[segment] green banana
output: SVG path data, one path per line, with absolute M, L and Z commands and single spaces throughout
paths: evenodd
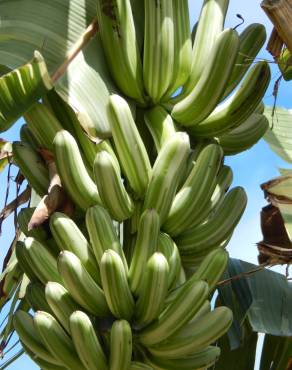
M 203 149 L 199 155 L 197 160 L 188 178 L 174 199 L 168 215 L 162 227 L 166 232 L 172 236 L 180 235 L 181 233 L 191 227 L 193 223 L 203 210 L 210 199 L 216 186 L 216 176 L 219 170 L 223 155 L 221 147 L 215 144 L 210 144 Z
M 172 80 L 164 97 L 163 96 L 163 100 L 167 100 L 179 87 L 183 86 L 188 79 L 190 74 L 192 61 L 192 44 L 190 26 L 190 21 L 188 4 L 188 0 L 173 0 L 173 12 L 174 34 L 174 49 L 175 55 L 173 63 L 173 75 Z
M 243 122 L 237 127 L 227 133 L 220 136 L 217 139 L 223 150 L 225 155 L 234 155 L 246 150 L 250 148 L 258 142 L 265 134 L 269 127 L 269 121 L 264 115 L 260 114 L 252 114 L 248 119 Z
M 80 361 L 75 351 L 72 341 L 54 317 L 47 313 L 42 311 L 38 311 L 34 317 L 34 323 L 35 327 L 39 334 L 43 342 L 48 349 L 60 363 L 71 370 L 86 370 Z
M 73 136 L 68 131 L 62 130 L 57 133 L 53 142 L 54 148 L 55 159 L 58 171 L 62 184 L 76 205 L 85 211 L 89 207 L 96 204 L 101 204 L 101 202 L 96 186 L 89 176 L 83 161 L 77 144 Z
M 153 370 L 153 368 L 149 366 L 148 365 L 141 362 L 133 361 L 130 365 L 129 370 Z
M 150 181 L 145 197 L 143 209 L 154 209 L 158 212 L 160 219 L 160 223 L 163 224 L 168 214 L 179 183 L 180 178 L 184 170 L 186 160 L 190 152 L 190 144 L 188 136 L 184 133 L 178 132 L 168 139 L 161 149 L 154 164 Z
M 219 307 L 208 313 L 199 320 L 185 326 L 180 330 L 176 332 L 173 336 L 168 338 L 167 341 L 161 342 L 155 346 L 148 348 L 151 354 L 160 358 L 172 359 L 181 358 L 188 356 L 192 356 L 197 352 L 201 351 L 226 333 L 231 325 L 233 320 L 232 311 L 226 307 Z
M 87 230 L 89 234 L 91 245 L 93 249 L 96 259 L 99 265 L 103 254 L 107 249 L 111 249 L 119 254 L 124 264 L 125 269 L 128 270 L 127 264 L 120 241 L 118 237 L 112 221 L 110 216 L 107 210 L 100 206 L 89 207 L 86 213 L 86 224 Z
M 84 312 L 76 311 L 71 314 L 69 319 L 70 325 L 70 330 L 73 342 L 76 350 L 80 359 L 84 366 L 88 370 L 95 370 L 98 366 L 98 369 L 103 370 L 108 370 L 107 362 L 102 346 L 96 334 L 95 329 L 89 317 Z
M 238 54 L 233 71 L 229 79 L 222 99 L 226 98 L 236 87 L 241 80 L 248 69 L 254 60 L 260 50 L 263 46 L 265 42 L 266 38 L 266 32 L 265 27 L 261 24 L 257 23 L 253 23 L 246 27 L 243 32 L 239 36 L 240 44 Z
M 53 313 L 46 299 L 45 293 L 45 289 L 43 285 L 37 282 L 32 282 L 27 286 L 26 290 L 25 297 L 31 307 L 35 312 L 41 310 L 41 311 L 45 311 L 52 314 Z
M 148 355 L 145 361 L 150 365 L 156 370 L 190 370 L 199 369 L 204 370 L 211 367 L 217 360 L 220 355 L 220 347 L 210 346 L 205 349 L 185 358 L 177 358 L 169 360 L 167 359 L 162 359 L 159 357 L 150 356 Z
M 16 256 L 18 264 L 23 273 L 32 281 L 38 281 L 38 278 L 36 274 L 31 265 L 31 260 L 27 254 L 27 252 L 23 242 L 21 241 L 17 241 L 15 249 Z
M 38 150 L 41 146 L 40 144 L 29 129 L 27 125 L 28 124 L 23 124 L 20 129 L 20 140 L 21 142 L 26 144 L 35 150 Z
M 145 193 L 149 180 L 151 166 L 146 149 L 135 123 L 129 106 L 124 99 L 117 95 L 111 95 L 109 104 L 111 116 L 111 126 L 114 144 L 117 152 L 122 169 L 132 189 L 137 197 L 143 197 Z
M 175 50 L 174 49 L 175 44 L 174 29 L 173 1 L 165 0 L 147 0 L 144 2 L 145 8 L 145 19 L 143 65 L 143 71 L 144 85 L 147 92 L 154 104 L 158 103 L 171 85 L 173 81 L 174 55 Z
M 103 317 L 107 316 L 109 312 L 105 297 L 103 290 L 99 287 L 86 270 L 79 259 L 72 252 L 66 251 L 62 251 L 58 259 L 58 269 L 62 278 L 65 287 L 74 300 L 89 312 L 97 316 Z
M 30 354 L 28 350 L 24 347 L 25 350 L 33 361 L 42 369 L 40 370 L 67 370 L 67 368 L 66 367 L 53 364 L 51 364 L 39 358 L 32 354 Z
M 168 338 L 186 324 L 199 310 L 207 298 L 209 291 L 208 283 L 201 281 L 189 285 L 185 284 L 179 292 L 175 299 L 164 309 L 157 319 L 139 333 L 138 338 L 143 345 L 147 347 L 152 346 L 163 341 Z
M 176 131 L 176 127 L 174 123 L 170 114 L 161 106 L 156 106 L 151 109 L 145 112 L 144 117 L 145 122 L 151 134 L 154 141 L 157 152 L 159 152 L 164 144 Z
M 208 221 L 187 231 L 176 238 L 177 245 L 181 253 L 185 255 L 194 255 L 206 252 L 215 247 L 220 245 L 230 234 L 232 232 L 239 221 L 246 207 L 247 199 L 244 189 L 240 187 L 235 187 L 227 193 L 223 201 Z
M 138 46 L 135 26 L 131 6 L 130 0 L 123 1 L 119 0 L 113 0 L 109 6 L 105 0 L 99 0 L 97 3 L 97 18 L 99 26 L 99 31 L 103 47 L 112 77 L 118 86 L 124 94 L 134 99 L 141 104 L 144 104 L 143 83 L 143 76 L 142 63 Z
M 159 229 L 159 217 L 157 213 L 154 209 L 150 209 L 144 211 L 140 219 L 136 241 L 129 271 L 129 283 L 132 291 L 134 295 L 139 295 L 141 288 L 141 284 L 144 272 L 144 267 L 147 262 L 149 258 L 156 250 L 158 241 Z
M 61 285 L 57 283 L 53 282 L 47 282 L 45 289 L 45 296 L 50 308 L 54 315 L 65 330 L 70 334 L 69 318 L 72 313 L 78 309 L 79 309 L 79 305 L 73 300 L 67 290 Z
M 43 344 L 41 338 L 38 333 L 34 325 L 32 316 L 26 312 L 19 310 L 14 313 L 13 319 L 13 325 L 22 343 L 30 349 L 35 355 L 48 362 L 52 364 L 59 365 L 63 364 L 57 358 L 48 352 L 46 348 Z
M 90 245 L 78 227 L 73 220 L 66 215 L 60 212 L 56 212 L 51 215 L 50 220 L 50 229 L 52 233 L 54 239 L 59 247 L 60 251 L 67 250 L 75 254 L 80 260 L 85 268 L 94 280 L 100 282 L 100 276 L 98 264 L 97 264 L 95 259 L 94 254 Z
M 229 4 L 229 0 L 204 0 L 204 1 L 200 15 L 193 47 L 192 62 L 191 73 L 189 79 L 185 85 L 183 91 L 184 96 L 188 94 L 195 86 L 200 78 L 201 75 L 210 56 L 210 52 L 214 46 L 217 35 L 223 30 L 224 23 L 227 10 Z
M 33 237 L 37 240 L 41 242 L 47 240 L 48 238 L 48 233 L 44 227 L 40 226 L 31 230 L 28 231 L 28 225 L 31 218 L 36 208 L 22 208 L 18 214 L 17 217 L 17 222 L 21 231 L 22 231 L 25 236 L 30 237 L 28 236 Z
M 116 320 L 113 324 L 111 329 L 110 336 L 110 345 L 109 368 L 111 370 L 129 370 L 131 362 L 132 354 L 132 332 L 130 324 L 125 320 Z
M 166 259 L 162 253 L 156 252 L 149 259 L 146 266 L 142 283 L 142 287 L 136 305 L 135 314 L 137 323 L 144 326 L 148 324 L 158 317 L 163 308 L 168 289 L 168 280 L 169 266 Z
M 200 224 L 212 215 L 224 198 L 225 193 L 226 193 L 231 185 L 233 178 L 233 174 L 231 169 L 229 166 L 223 165 L 219 171 L 216 180 L 216 186 L 211 198 L 205 206 L 205 207 L 197 218 L 194 222 L 193 227 Z
M 52 151 L 53 147 L 53 142 L 55 135 L 64 128 L 62 126 L 55 116 L 44 104 L 40 103 L 35 103 L 24 115 L 28 127 L 32 134 L 40 144 L 41 148 L 44 148 Z
M 134 307 L 135 303 L 131 293 L 127 278 L 127 273 L 125 269 L 122 261 L 119 255 L 115 251 L 111 250 L 106 250 L 103 255 L 101 261 L 100 267 L 102 284 L 107 303 L 111 311 L 115 317 L 130 320 L 133 315 L 134 311 Z
M 114 160 L 110 154 L 106 151 L 102 151 L 97 154 L 94 163 L 94 177 L 102 201 L 114 220 L 121 222 L 131 217 L 134 210 L 133 202 L 131 198 L 128 194 L 124 186 L 121 176 L 120 169 L 116 165 Z
M 210 115 L 220 101 L 221 98 L 225 90 L 228 80 L 232 72 L 235 62 L 239 47 L 239 37 L 236 31 L 232 29 L 227 29 L 219 34 L 211 51 L 203 71 L 198 81 L 195 86 L 186 97 L 174 105 L 171 114 L 175 120 L 184 126 L 189 127 L 193 127 Z
M 209 137 L 221 135 L 225 133 L 229 130 L 238 126 L 243 122 L 255 111 L 262 99 L 266 91 L 270 81 L 271 75 L 270 68 L 267 62 L 261 61 L 254 65 L 251 69 L 238 90 L 233 95 L 220 105 L 204 120 L 189 129 L 190 134 L 196 137 Z
M 225 270 L 227 266 L 228 262 L 228 253 L 224 249 L 218 248 L 211 252 L 207 254 L 207 255 L 203 260 L 192 276 L 189 281 L 192 280 L 202 280 L 207 282 L 211 291 L 212 291 L 221 277 Z
M 49 173 L 47 167 L 42 159 L 34 149 L 25 143 L 15 141 L 12 145 L 13 151 L 13 160 L 18 167 L 19 167 L 20 171 L 24 176 L 28 182 L 31 187 L 36 191 L 38 195 L 43 196 L 47 193 L 49 185 Z
M 49 281 L 62 282 L 57 268 L 57 261 L 52 255 L 42 244 L 32 237 L 29 237 L 24 240 L 24 251 L 25 257 L 30 266 L 29 268 L 32 269 L 33 272 L 42 283 L 45 284 Z
M 157 251 L 163 254 L 167 260 L 169 266 L 168 281 L 168 288 L 171 289 L 178 279 L 182 265 L 181 266 L 181 261 L 179 251 L 176 245 L 169 235 L 161 232 L 160 234 L 159 232 Z

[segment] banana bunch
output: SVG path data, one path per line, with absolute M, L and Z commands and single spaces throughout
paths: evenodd
M 25 113 L 19 142 L 13 143 L 13 160 L 36 196 L 45 197 L 52 181 L 46 154 L 50 154 L 70 206 L 56 208 L 39 227 L 30 228 L 30 221 L 39 206 L 38 202 L 18 212 L 18 224 L 21 234 L 13 252 L 17 262 L 17 276 L 24 276 L 29 281 L 23 297 L 30 310 L 17 310 L 12 322 L 25 351 L 41 369 L 128 370 L 140 369 L 169 370 L 207 369 L 215 363 L 221 351 L 213 344 L 227 332 L 232 322 L 232 313 L 226 306 L 212 309 L 209 301 L 228 263 L 228 254 L 225 249 L 246 207 L 247 197 L 242 187 L 232 187 L 232 169 L 224 164 L 224 155 L 232 155 L 248 149 L 262 137 L 268 126 L 263 110 L 262 100 L 270 79 L 269 65 L 259 61 L 249 68 L 265 40 L 265 29 L 257 23 L 249 26 L 239 35 L 235 29 L 223 29 L 228 0 L 205 0 L 192 44 L 187 0 L 144 0 L 144 42 L 130 0 L 97 0 L 97 18 L 101 39 L 111 76 L 121 93 L 110 95 L 107 106 L 112 136 L 102 141 L 90 136 L 90 128 L 79 122 L 78 114 L 53 89 Z

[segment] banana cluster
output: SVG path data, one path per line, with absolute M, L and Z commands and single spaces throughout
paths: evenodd
M 223 29 L 228 0 L 205 0 L 193 38 L 189 28 L 188 0 L 144 0 L 144 34 L 130 0 L 98 0 L 97 15 L 101 40 L 112 78 L 121 92 L 110 96 L 108 106 L 112 137 L 100 142 L 94 141 L 80 124 L 76 112 L 53 90 L 24 114 L 26 122 L 21 129 L 21 141 L 13 143 L 13 159 L 35 194 L 44 198 L 50 185 L 51 173 L 42 155 L 43 149 L 50 152 L 65 192 L 75 209 L 67 214 L 59 210 L 50 215 L 48 222 L 31 230 L 28 225 L 35 208 L 23 208 L 18 215 L 18 223 L 22 235 L 15 248 L 18 265 L 29 281 L 24 298 L 27 304 L 27 310 L 18 310 L 14 316 L 14 327 L 26 352 L 41 369 L 129 370 L 140 369 L 167 370 L 207 369 L 215 363 L 221 351 L 214 343 L 227 332 L 232 322 L 232 313 L 226 306 L 212 309 L 209 301 L 228 262 L 228 254 L 225 249 L 244 211 L 247 201 L 246 194 L 241 187 L 230 188 L 233 176 L 231 168 L 224 164 L 224 156 L 238 153 L 249 148 L 259 140 L 268 127 L 261 102 L 270 79 L 270 71 L 266 62 L 259 62 L 246 72 L 265 41 L 265 30 L 259 23 L 248 26 L 239 36 L 234 29 Z

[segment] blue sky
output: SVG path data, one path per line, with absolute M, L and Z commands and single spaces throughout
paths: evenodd
M 255 263 L 257 262 L 257 249 L 255 243 L 261 239 L 261 235 L 259 219 L 260 210 L 265 204 L 262 192 L 260 188 L 260 184 L 278 175 L 277 167 L 289 167 L 289 165 L 276 156 L 269 148 L 263 140 L 250 150 L 234 157 L 228 157 L 225 162 L 230 165 L 234 172 L 234 179 L 233 186 L 239 185 L 244 187 L 248 195 L 248 205 L 245 213 L 228 247 L 231 256 L 249 261 Z M 264 23 L 267 29 L 267 33 L 270 34 L 272 27 L 270 22 L 260 7 L 260 0 L 231 0 L 226 22 L 226 27 L 234 27 L 238 22 L 237 13 L 239 13 L 245 18 L 245 25 L 255 22 Z M 4 225 L 1 240 L 0 256 L 2 261 L 13 235 L 12 219 L 10 218 Z M 292 108 L 292 95 L 291 84 L 283 82 L 280 89 L 278 99 L 278 105 L 283 107 Z M 38 368 L 28 359 L 24 357 L 8 369 L 13 370 L 33 370 Z M 202 1 L 194 0 L 189 0 L 191 12 L 191 23 L 194 24 L 198 17 Z M 11 140 L 18 140 L 19 123 L 1 137 Z M 1 204 L 3 204 L 6 185 L 6 171 L 1 176 L 0 186 Z M 271 86 L 265 97 L 265 105 L 273 105 L 272 86 Z M 277 67 L 272 65 L 272 70 L 273 82 L 278 77 L 279 73 Z M 271 60 L 271 57 L 264 49 L 259 57 Z M 243 30 L 244 26 L 240 26 L 239 31 Z

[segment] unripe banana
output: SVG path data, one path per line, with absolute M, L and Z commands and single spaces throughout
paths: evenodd
M 168 289 L 168 281 L 169 265 L 162 253 L 157 252 L 152 255 L 148 261 L 144 272 L 144 276 L 142 282 L 142 288 L 139 293 L 139 297 L 136 304 L 135 314 L 137 323 L 144 326 L 156 319 L 162 310 Z
M 177 236 L 192 226 L 193 222 L 196 222 L 196 219 L 204 209 L 211 197 L 216 185 L 216 177 L 222 160 L 223 154 L 221 147 L 215 144 L 210 144 L 203 149 L 198 158 L 189 176 L 179 192 L 175 197 L 168 215 L 163 225 L 163 229 L 172 236 Z
M 21 142 L 26 144 L 35 150 L 38 150 L 41 146 L 40 144 L 29 129 L 26 123 L 21 126 L 20 132 L 20 136 Z
M 31 265 L 32 265 L 31 260 L 28 255 L 26 249 L 24 245 L 24 242 L 18 241 L 17 241 L 15 249 L 18 264 L 23 273 L 32 281 L 38 281 L 38 278 L 33 269 Z
M 46 299 L 45 293 L 45 289 L 43 285 L 37 282 L 31 282 L 27 287 L 25 297 L 31 307 L 35 312 L 40 310 L 41 311 L 45 311 L 49 313 L 54 314 L 53 313 Z
M 36 208 L 22 208 L 18 214 L 17 217 L 17 222 L 21 231 L 22 231 L 25 236 L 30 237 L 28 236 L 33 237 L 37 240 L 41 242 L 46 240 L 48 237 L 48 233 L 44 227 L 40 226 L 31 230 L 28 231 L 28 225 L 34 212 Z
M 144 268 L 147 262 L 150 257 L 156 250 L 158 241 L 159 229 L 159 217 L 157 213 L 154 209 L 150 209 L 143 212 L 140 219 L 136 241 L 129 271 L 129 282 L 132 292 L 137 296 L 141 290 L 141 285 L 144 272 Z
M 56 212 L 51 215 L 50 220 L 50 229 L 55 240 L 60 250 L 67 250 L 75 254 L 80 260 L 85 268 L 94 280 L 100 283 L 100 276 L 98 264 L 97 264 L 91 247 L 86 239 L 83 234 L 73 220 L 66 215 L 60 212 Z
M 162 147 L 155 162 L 147 191 L 145 196 L 144 209 L 154 209 L 158 212 L 160 219 L 160 223 L 163 224 L 167 216 L 169 211 L 182 174 L 184 170 L 186 160 L 190 150 L 190 144 L 188 136 L 185 133 L 179 132 L 173 135 Z
M 237 127 L 231 130 L 227 133 L 217 138 L 219 143 L 222 147 L 225 155 L 234 155 L 244 151 L 250 148 L 258 142 L 265 134 L 269 127 L 269 122 L 267 118 L 263 115 L 259 114 L 252 114 L 247 120 L 243 122 Z
M 111 311 L 115 317 L 130 320 L 133 315 L 134 311 L 134 300 L 131 293 L 127 278 L 127 274 L 122 261 L 119 255 L 115 251 L 111 250 L 106 250 L 103 255 L 100 266 L 102 284 L 107 303 Z
M 107 208 L 113 219 L 121 222 L 131 217 L 134 210 L 134 205 L 132 200 L 125 188 L 122 180 L 120 171 L 111 155 L 105 151 L 97 153 L 94 163 L 94 176 L 101 199 L 105 207 Z
M 234 66 L 239 47 L 239 38 L 237 32 L 232 29 L 227 29 L 218 35 L 205 66 L 199 79 L 195 86 L 186 97 L 175 105 L 171 113 L 173 118 L 178 122 L 187 127 L 193 127 L 210 115 L 220 101 Z
M 129 370 L 131 362 L 132 354 L 132 333 L 130 324 L 125 320 L 116 320 L 113 324 L 111 329 L 110 338 L 110 347 L 109 370 Z
M 26 121 L 29 129 L 40 145 L 42 149 L 43 148 L 53 151 L 53 142 L 55 135 L 64 128 L 62 126 L 55 116 L 44 104 L 40 103 L 36 103 L 23 115 Z
M 91 313 L 97 316 L 103 317 L 107 316 L 109 312 L 103 290 L 99 287 L 82 265 L 81 261 L 72 253 L 68 251 L 65 251 L 60 253 L 58 260 L 58 268 L 65 287 L 73 298 L 74 300 Z
M 107 210 L 100 206 L 89 207 L 86 213 L 86 224 L 87 230 L 89 234 L 90 240 L 96 259 L 99 265 L 101 261 L 102 256 L 105 250 L 111 249 L 119 254 L 124 264 L 125 269 L 128 269 L 126 260 L 123 251 L 122 247 L 114 227 L 113 223 L 109 214 Z
M 28 263 L 33 272 L 42 283 L 45 284 L 49 281 L 62 282 L 57 268 L 57 261 L 47 249 L 40 243 L 34 238 L 29 237 L 24 240 L 25 255 Z
M 175 134 L 176 130 L 176 127 L 173 121 L 171 116 L 163 107 L 158 105 L 147 111 L 144 116 L 145 122 L 151 134 L 154 141 L 157 152 L 159 152 L 164 144 L 171 136 Z
M 57 365 L 63 364 L 59 360 L 49 353 L 43 344 L 40 336 L 36 329 L 35 329 L 31 315 L 23 311 L 19 310 L 14 313 L 13 319 L 13 325 L 22 343 L 30 349 L 35 355 L 48 362 Z
M 174 34 L 174 49 L 175 55 L 173 65 L 173 77 L 167 92 L 163 98 L 163 100 L 167 100 L 179 87 L 183 86 L 188 79 L 190 74 L 192 61 L 192 44 L 190 26 L 189 9 L 188 4 L 188 0 L 173 0 L 173 12 Z
M 72 313 L 69 320 L 70 322 L 70 330 L 73 342 L 76 350 L 80 359 L 84 366 L 88 370 L 96 370 L 97 366 L 101 370 L 108 370 L 107 361 L 103 349 L 99 340 L 96 334 L 95 329 L 89 317 L 84 313 L 80 311 L 75 311 L 77 312 Z
M 56 134 L 53 144 L 54 144 L 54 149 L 55 159 L 60 179 L 61 177 L 62 184 L 76 205 L 85 211 L 89 207 L 96 204 L 101 204 L 101 202 L 96 186 L 89 176 L 83 161 L 77 144 L 74 138 L 68 131 L 62 130 Z
M 173 240 L 171 239 L 169 235 L 164 233 L 159 234 L 157 251 L 162 253 L 165 257 L 167 260 L 169 266 L 168 281 L 168 288 L 171 289 L 176 283 L 179 277 L 180 271 L 182 266 L 181 263 L 180 255 L 177 247 Z
M 25 350 L 33 361 L 42 369 L 40 370 L 67 370 L 68 368 L 66 367 L 53 364 L 51 364 L 39 358 L 32 354 L 28 353 L 27 349 L 24 347 Z
M 63 365 L 67 368 L 71 370 L 87 370 L 80 361 L 75 351 L 72 341 L 54 317 L 47 313 L 42 311 L 38 311 L 35 315 L 34 319 L 34 323 L 35 327 L 39 334 L 43 342 L 48 349 L 56 358 Z
M 209 57 L 217 36 L 223 30 L 226 13 L 229 4 L 229 0 L 204 0 L 204 1 L 200 15 L 193 47 L 192 65 L 190 77 L 183 89 L 184 96 L 190 92 L 196 85 L 204 69 Z
M 246 120 L 254 111 L 262 100 L 270 81 L 271 74 L 269 65 L 264 60 L 254 65 L 251 69 L 238 90 L 229 98 L 215 109 L 211 115 L 198 124 L 190 128 L 189 133 L 196 137 L 209 137 L 221 135 L 232 128 L 236 127 Z
M 260 50 L 263 46 L 265 42 L 266 38 L 266 32 L 265 27 L 261 24 L 257 23 L 253 23 L 246 27 L 243 32 L 239 36 L 240 42 L 238 54 L 235 64 L 234 68 L 230 77 L 222 99 L 226 98 L 236 87 L 241 80 L 248 69 L 254 60 Z
M 207 283 L 200 281 L 201 282 L 196 282 L 190 285 L 185 284 L 176 297 L 161 313 L 157 320 L 156 320 L 140 332 L 138 339 L 146 347 L 152 346 L 168 338 L 186 324 L 196 314 L 207 298 L 209 290 Z
M 43 196 L 47 193 L 49 185 L 49 173 L 47 167 L 42 159 L 34 149 L 27 144 L 15 141 L 17 142 L 13 142 L 12 149 L 13 147 L 13 159 L 17 166 L 19 167 L 20 171 L 25 177 L 31 187 L 36 191 L 38 195 Z
M 202 252 L 206 252 L 215 247 L 220 245 L 230 234 L 232 232 L 239 221 L 246 207 L 247 199 L 244 189 L 240 187 L 235 187 L 227 193 L 222 203 L 207 222 L 192 229 L 177 237 L 176 240 L 177 245 L 181 253 L 185 255 L 189 254 L 194 255 L 199 254 Z
M 211 291 L 212 291 L 221 277 L 225 270 L 227 266 L 228 262 L 228 253 L 224 249 L 218 248 L 211 252 L 207 254 L 207 255 L 191 277 L 190 277 L 188 281 L 202 280 L 207 282 Z
M 70 315 L 80 307 L 71 297 L 67 290 L 61 285 L 57 283 L 51 282 L 47 282 L 45 289 L 45 296 L 48 303 L 55 316 L 59 322 L 68 333 L 70 333 L 69 320 Z
M 155 346 L 147 348 L 156 357 L 169 359 L 182 358 L 187 356 L 191 356 L 213 343 L 227 332 L 232 323 L 233 319 L 232 311 L 226 307 L 219 307 L 207 314 L 199 320 L 187 325 L 177 332 L 171 337 L 166 340 L 168 341 L 161 342 Z
M 124 94 L 134 99 L 140 103 L 144 104 L 142 62 L 140 57 L 140 53 L 138 48 L 136 32 L 131 6 L 130 0 L 123 1 L 115 0 L 108 5 L 103 1 L 97 1 L 97 17 L 99 26 L 99 30 L 105 54 L 113 79 Z
M 110 100 L 111 126 L 113 138 L 115 146 L 123 172 L 128 180 L 130 186 L 133 190 L 137 197 L 143 197 L 145 193 L 147 185 L 148 185 L 151 167 L 147 152 L 135 123 L 129 106 L 124 99 L 117 95 L 111 95 Z
M 145 6 L 145 19 L 144 42 L 144 52 L 143 69 L 144 85 L 147 92 L 154 104 L 158 103 L 166 92 L 172 83 L 174 63 L 174 25 L 173 2 L 168 0 L 147 0 L 144 2 Z
M 220 347 L 210 346 L 190 356 L 186 356 L 185 358 L 176 358 L 170 360 L 154 356 L 148 355 L 145 361 L 154 368 L 152 369 L 159 370 L 193 370 L 195 369 L 204 370 L 211 367 L 217 360 L 220 355 Z
M 219 170 L 216 180 L 216 186 L 212 195 L 210 199 L 200 214 L 194 222 L 194 227 L 200 224 L 208 218 L 214 213 L 216 209 L 223 200 L 226 193 L 231 185 L 233 178 L 233 174 L 231 168 L 225 165 Z
M 140 362 L 134 361 L 132 362 L 131 363 L 131 364 L 129 368 L 129 370 L 152 370 L 154 369 L 146 364 Z

